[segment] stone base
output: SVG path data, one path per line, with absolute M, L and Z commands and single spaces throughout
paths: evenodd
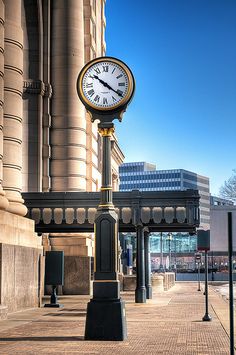
M 94 242 L 91 238 L 87 236 L 87 237 L 83 234 L 80 236 L 74 234 L 68 233 L 67 237 L 63 234 L 57 233 L 58 234 L 53 233 L 55 234 L 50 234 L 50 243 L 52 250 L 62 250 L 64 251 L 64 255 L 69 256 L 88 256 L 92 257 L 93 255 Z
M 136 287 L 136 275 L 129 276 L 125 275 L 124 274 L 123 281 L 123 290 L 126 291 L 135 291 Z
M 152 278 L 152 287 L 154 292 L 163 292 L 164 290 L 164 276 L 162 275 L 160 275 L 156 274 L 158 275 L 153 275 Z
M 87 313 L 85 333 L 85 340 L 100 340 L 121 341 L 127 339 L 127 332 L 125 310 L 125 303 L 119 299 L 115 301 L 104 301 L 91 300 L 88 304 L 87 309 Z
M 8 307 L 8 312 L 13 312 L 27 308 L 38 307 L 39 305 L 39 296 L 40 292 L 39 288 L 40 280 L 39 282 L 40 276 L 39 272 L 40 266 L 40 252 L 38 249 L 11 245 L 0 243 L 0 293 L 1 305 Z M 44 275 L 41 275 L 42 278 Z
M 0 238 L 0 243 L 23 246 L 33 248 L 39 248 L 42 252 L 42 238 L 37 235 L 34 231 L 35 224 L 33 220 L 23 217 L 16 215 L 12 213 L 0 210 L 0 231 L 1 229 Z
M 63 294 L 68 295 L 91 295 L 91 257 L 75 256 L 64 256 L 64 286 L 62 286 L 62 290 Z
M 0 211 L 0 300 L 1 302 L 0 307 L 6 307 L 2 313 L 9 312 L 9 313 L 28 308 L 38 307 L 40 303 L 39 296 L 41 291 L 39 286 L 43 284 L 42 280 L 44 276 L 40 271 L 42 262 L 41 256 L 43 251 L 41 244 L 41 237 L 38 237 L 34 230 L 34 221 L 24 217 L 18 216 L 6 211 Z
M 0 320 L 4 320 L 8 318 L 7 317 L 8 308 L 5 306 L 0 305 Z

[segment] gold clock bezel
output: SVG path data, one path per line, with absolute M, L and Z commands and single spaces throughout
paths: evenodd
M 110 57 L 99 57 L 87 63 L 83 68 L 80 73 L 78 77 L 77 84 L 77 89 L 79 96 L 81 100 L 87 108 L 90 108 L 97 111 L 115 111 L 119 108 L 126 106 L 131 99 L 134 91 L 134 78 L 132 73 L 128 66 L 123 62 L 120 60 L 116 58 Z M 115 105 L 111 107 L 100 107 L 95 105 L 90 101 L 87 98 L 84 94 L 82 84 L 84 76 L 88 69 L 96 64 L 103 62 L 110 62 L 120 66 L 125 72 L 127 76 L 128 80 L 128 89 L 126 94 L 124 98 L 121 100 Z

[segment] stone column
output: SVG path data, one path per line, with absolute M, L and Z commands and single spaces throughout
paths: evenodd
M 3 112 L 4 90 L 4 78 L 3 80 L 4 72 L 4 5 L 2 1 L 2 0 L 0 2 L 0 209 L 6 209 L 8 206 L 8 201 L 5 196 L 5 191 L 4 193 L 2 185 L 3 181 L 3 128 Z
M 51 148 L 50 143 L 51 116 L 51 107 L 50 109 L 51 102 L 52 92 L 50 72 L 51 68 L 50 64 L 51 56 L 51 44 L 50 40 L 51 34 L 51 0 L 43 1 L 43 32 L 44 36 L 43 45 L 43 79 L 46 86 L 46 90 L 45 95 L 43 98 L 43 152 L 42 156 L 43 160 L 43 171 L 42 192 L 48 192 L 51 186 L 50 169 Z
M 145 265 L 145 278 L 146 294 L 146 298 L 148 299 L 152 299 L 152 293 L 151 274 L 151 267 L 150 248 L 150 235 L 148 231 L 145 231 L 144 234 L 144 241 Z
M 135 301 L 137 303 L 145 303 L 146 301 L 146 295 L 145 276 L 145 272 L 144 251 L 144 228 L 141 226 L 137 226 L 136 241 L 137 239 L 136 256 L 136 280 Z
M 51 71 L 51 80 L 53 92 L 52 101 L 51 152 L 51 187 L 52 191 L 86 191 L 86 127 L 85 110 L 77 95 L 76 84 L 78 74 L 84 64 L 84 28 L 82 24 L 84 20 L 83 13 L 83 1 L 73 0 L 58 0 L 52 2 L 52 30 Z
M 21 196 L 22 182 L 22 101 L 23 79 L 23 32 L 21 26 L 21 1 L 17 0 L 9 0 L 5 2 L 5 37 L 4 90 L 4 117 L 3 132 L 4 136 L 3 157 L 3 186 L 9 202 L 8 211 L 19 215 L 24 216 L 27 212 L 27 208 L 23 205 L 24 201 Z

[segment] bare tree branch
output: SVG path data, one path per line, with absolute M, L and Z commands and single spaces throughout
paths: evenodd
M 220 196 L 223 198 L 229 199 L 235 202 L 236 202 L 236 170 L 233 170 L 233 175 L 226 181 L 224 183 L 221 187 L 219 193 L 220 191 Z

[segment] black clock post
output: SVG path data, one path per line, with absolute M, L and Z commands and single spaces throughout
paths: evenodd
M 101 196 L 100 203 L 98 207 L 95 222 L 95 252 L 93 292 L 93 297 L 88 304 L 87 309 L 87 313 L 85 335 L 85 339 L 90 340 L 124 340 L 127 336 L 125 310 L 125 306 L 124 302 L 120 297 L 120 283 L 118 279 L 118 218 L 112 200 L 111 160 L 111 137 L 114 131 L 114 127 L 113 123 L 101 122 L 98 126 L 99 132 L 102 137 L 102 177 Z
M 85 332 L 85 340 L 115 340 L 120 341 L 127 338 L 127 334 L 125 308 L 125 304 L 120 295 L 120 283 L 118 279 L 118 217 L 115 211 L 112 198 L 111 154 L 111 138 L 114 132 L 114 127 L 113 120 L 116 119 L 122 120 L 122 116 L 132 98 L 134 91 L 134 81 L 133 76 L 129 68 L 122 62 L 114 58 L 108 57 L 102 57 L 89 62 L 80 72 L 77 83 L 79 96 L 91 116 L 92 121 L 99 120 L 98 130 L 102 138 L 102 181 L 100 201 L 95 220 L 95 253 L 93 291 L 93 296 L 87 306 L 87 312 Z M 94 87 L 91 98 L 87 95 L 86 81 L 89 77 L 88 87 Z M 118 83 L 124 77 L 126 77 L 127 83 L 126 91 L 122 92 L 119 88 L 124 86 L 125 82 Z M 96 95 L 103 98 L 104 106 L 100 104 L 100 100 L 93 98 Z M 117 69 L 121 70 L 121 74 L 114 74 Z

